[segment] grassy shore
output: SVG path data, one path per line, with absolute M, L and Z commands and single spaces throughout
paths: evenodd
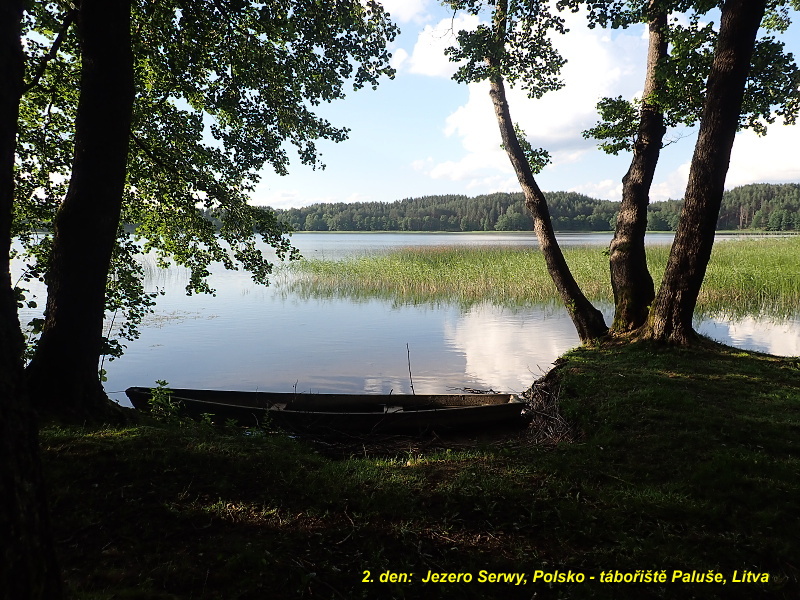
M 314 260 L 302 261 L 293 267 L 300 277 L 288 281 L 295 291 L 306 295 L 362 298 L 385 297 L 397 302 L 455 302 L 466 306 L 483 302 L 512 306 L 560 302 L 540 251 L 531 248 L 487 247 L 425 247 L 403 249 L 379 255 L 355 257 L 339 261 Z M 800 300 L 800 235 L 794 237 L 728 241 L 716 243 L 698 304 L 698 314 L 761 315 L 784 317 L 796 313 Z M 565 248 L 564 254 L 576 279 L 591 300 L 612 301 L 612 294 L 608 272 L 608 258 L 603 247 L 589 246 Z M 653 279 L 659 283 L 665 268 L 669 250 L 668 246 L 651 246 L 646 249 Z
M 60 560 L 72 597 L 145 599 L 290 598 L 796 598 L 800 592 L 800 372 L 797 361 L 712 346 L 682 351 L 639 344 L 578 349 L 568 354 L 539 390 L 542 398 L 558 399 L 562 417 L 570 424 L 572 441 L 535 445 L 538 429 L 525 428 L 497 436 L 446 438 L 392 438 L 334 441 L 293 438 L 279 432 L 218 431 L 208 426 L 149 423 L 127 428 L 43 428 L 41 439 Z M 600 583 L 601 573 L 621 576 L 665 572 L 667 583 Z M 584 583 L 533 583 L 536 572 L 585 575 Z M 422 583 L 428 572 L 471 574 L 471 583 Z M 481 572 L 522 574 L 523 584 L 480 582 Z M 719 574 L 727 583 L 683 583 L 693 572 Z M 768 574 L 769 582 L 735 582 L 747 573 Z M 408 582 L 379 581 L 386 572 L 411 575 Z

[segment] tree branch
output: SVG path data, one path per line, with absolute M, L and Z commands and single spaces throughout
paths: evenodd
M 55 58 L 70 26 L 74 21 L 77 13 L 77 9 L 71 8 L 65 15 L 59 32 L 50 49 L 41 62 L 35 73 L 31 82 L 23 86 L 23 95 L 30 91 L 34 87 L 38 84 L 45 72 L 48 64 Z
M 224 205 L 224 201 L 229 195 L 228 191 L 225 186 L 214 182 L 213 177 L 209 183 L 203 175 L 203 171 L 195 169 L 189 165 L 184 164 L 185 171 L 180 169 L 176 165 L 165 161 L 150 147 L 141 138 L 131 131 L 131 138 L 144 154 L 154 163 L 165 171 L 172 174 L 180 179 L 184 182 L 194 187 L 199 191 L 207 194 Z M 191 179 L 187 176 L 187 172 L 191 175 L 195 175 Z

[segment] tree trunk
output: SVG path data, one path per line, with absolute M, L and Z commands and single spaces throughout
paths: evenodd
M 493 24 L 494 48 L 485 59 L 493 73 L 490 77 L 490 93 L 499 127 L 503 145 L 516 174 L 525 198 L 525 203 L 533 218 L 536 235 L 550 275 L 565 306 L 575 326 L 581 343 L 604 336 L 608 330 L 601 312 L 595 308 L 585 296 L 574 279 L 559 246 L 554 233 L 546 199 L 535 180 L 531 167 L 520 145 L 511 117 L 500 66 L 505 52 L 508 0 L 499 0 L 494 10 Z
M 537 183 L 521 148 L 512 123 L 503 81 L 500 76 L 492 78 L 490 92 L 499 126 L 503 143 L 519 181 L 525 197 L 525 204 L 533 216 L 535 232 L 549 272 L 577 330 L 580 339 L 583 343 L 601 337 L 607 333 L 607 327 L 601 312 L 595 308 L 582 292 L 572 275 L 562 253 L 555 236 L 546 200 Z
M 0 599 L 58 599 L 62 597 L 60 574 L 57 567 L 40 463 L 36 420 L 27 400 L 23 366 L 24 339 L 19 324 L 9 265 L 10 237 L 14 191 L 14 161 L 19 105 L 23 84 L 23 54 L 20 41 L 23 4 L 22 0 L 0 0 L 0 135 L 0 281 L 0 537 L 2 549 L 0 568 Z
M 662 282 L 647 322 L 642 331 L 642 337 L 685 345 L 691 343 L 696 337 L 692 324 L 694 310 L 710 257 L 732 148 L 739 120 L 744 91 L 758 29 L 765 11 L 765 0 L 727 0 L 722 8 L 719 36 L 707 84 L 706 98 L 696 145 L 691 165 L 684 205 Z
M 0 600 L 32 599 L 57 600 L 63 596 L 60 572 L 57 564 L 39 453 L 38 434 L 35 415 L 26 401 L 23 366 L 21 358 L 13 366 L 6 363 L 6 353 L 4 349 L 0 390 L 0 537 L 3 541 L 0 571 Z M 7 345 L 7 328 L 12 324 L 4 313 L 0 343 Z
M 37 409 L 71 419 L 107 420 L 119 418 L 120 412 L 104 393 L 98 372 L 98 361 L 102 352 L 106 281 L 119 221 L 124 186 L 134 91 L 130 25 L 131 0 L 82 0 L 78 14 L 77 24 L 81 47 L 80 98 L 76 116 L 74 160 L 68 193 L 56 216 L 54 243 L 47 276 L 48 292 L 44 327 L 35 356 L 28 368 L 28 378 L 33 402 Z
M 623 180 L 623 194 L 617 220 L 615 234 L 610 245 L 610 272 L 615 304 L 615 315 L 611 330 L 617 334 L 632 331 L 645 324 L 650 306 L 655 296 L 654 284 L 647 266 L 644 241 L 647 227 L 647 208 L 649 204 L 649 193 L 666 131 L 662 112 L 650 99 L 659 86 L 656 70 L 659 61 L 667 55 L 667 14 L 663 12 L 649 16 L 649 43 L 646 76 L 639 127 L 630 167 Z

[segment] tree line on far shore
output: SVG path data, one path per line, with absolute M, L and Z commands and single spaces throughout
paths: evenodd
M 375 202 L 315 204 L 306 207 L 275 210 L 280 219 L 299 231 L 531 231 L 533 226 L 532 220 L 525 207 L 523 193 L 495 193 L 474 197 L 462 195 L 438 195 L 404 199 L 393 202 Z M 717 226 L 721 230 L 800 231 L 800 184 L 753 184 L 738 187 L 725 192 Z M 561 231 L 612 231 L 615 225 L 620 202 L 596 199 L 576 192 L 551 192 L 547 196 L 554 228 Z M 648 229 L 652 231 L 674 231 L 677 227 L 683 200 L 669 200 L 650 204 L 648 208 Z

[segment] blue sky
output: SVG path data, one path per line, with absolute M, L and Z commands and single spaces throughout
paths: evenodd
M 447 193 L 473 195 L 502 191 L 519 191 L 518 183 L 503 151 L 486 84 L 462 85 L 450 80 L 455 68 L 442 51 L 453 42 L 452 32 L 474 26 L 478 18 L 450 13 L 435 0 L 384 0 L 384 4 L 402 31 L 391 47 L 397 74 L 394 80 L 384 79 L 378 89 L 351 92 L 346 99 L 320 107 L 319 114 L 338 126 L 351 128 L 349 140 L 338 144 L 319 143 L 326 169 L 315 171 L 293 159 L 289 175 L 281 177 L 265 170 L 251 202 L 278 208 L 298 207 L 319 202 L 392 201 L 409 197 Z M 556 41 L 568 63 L 562 73 L 566 87 L 534 101 L 515 89 L 508 92 L 513 119 L 521 124 L 533 146 L 547 148 L 555 160 L 536 178 L 544 191 L 569 190 L 611 200 L 620 200 L 622 178 L 629 164 L 629 155 L 607 156 L 580 134 L 597 121 L 596 101 L 603 96 L 634 97 L 643 85 L 647 41 L 643 27 L 614 32 L 588 29 L 581 15 L 567 15 L 570 32 Z M 747 131 L 738 134 L 726 187 L 758 182 L 800 182 L 800 126 L 784 126 L 777 121 L 762 139 Z M 697 129 L 680 132 L 681 138 L 663 150 L 650 197 L 655 201 L 683 196 Z M 796 22 L 782 38 L 797 57 L 800 53 L 800 15 L 794 13 Z

